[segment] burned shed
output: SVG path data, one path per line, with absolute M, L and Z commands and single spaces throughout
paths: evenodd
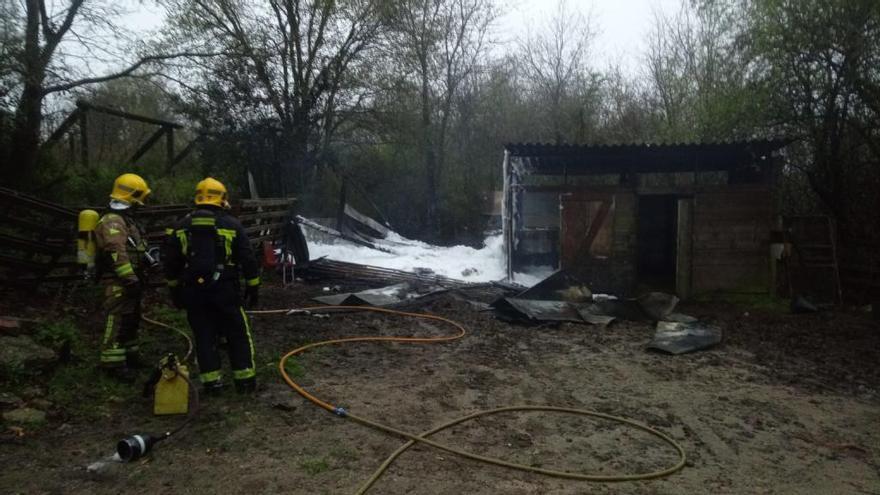
M 572 271 L 596 290 L 628 295 L 640 290 L 663 290 L 677 293 L 681 297 L 712 291 L 767 292 L 771 286 L 770 234 L 776 218 L 774 187 L 783 141 L 753 141 L 733 143 L 588 146 L 536 144 L 508 144 L 504 151 L 503 229 L 508 275 L 514 281 L 517 273 L 540 267 Z

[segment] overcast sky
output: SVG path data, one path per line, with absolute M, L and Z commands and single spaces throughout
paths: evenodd
M 578 10 L 592 18 L 593 27 L 598 32 L 591 51 L 591 63 L 595 69 L 605 68 L 608 64 L 620 64 L 625 70 L 634 71 L 640 63 L 645 46 L 645 39 L 652 26 L 655 12 L 662 12 L 671 15 L 678 11 L 682 0 L 567 0 L 567 9 L 571 11 Z M 499 35 L 511 39 L 522 36 L 530 25 L 540 28 L 544 28 L 557 9 L 558 0 L 508 0 L 513 4 L 505 9 L 507 13 L 499 20 Z
M 645 45 L 645 38 L 652 25 L 655 12 L 673 13 L 678 10 L 682 0 L 567 0 L 568 11 L 579 10 L 585 14 L 591 13 L 594 26 L 598 33 L 591 51 L 592 66 L 597 69 L 605 68 L 609 63 L 620 63 L 625 70 L 634 71 L 639 64 Z M 502 15 L 497 24 L 497 34 L 501 41 L 513 41 L 526 33 L 530 25 L 533 32 L 543 28 L 556 11 L 558 0 L 497 0 L 501 8 Z M 159 28 L 163 18 L 162 11 L 151 2 L 129 0 L 133 13 L 126 18 L 125 23 L 133 28 L 145 30 Z

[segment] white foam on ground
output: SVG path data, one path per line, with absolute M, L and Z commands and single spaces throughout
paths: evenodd
M 482 248 L 477 249 L 461 245 L 449 247 L 435 246 L 419 241 L 409 240 L 393 232 L 388 238 L 375 242 L 378 246 L 393 251 L 394 255 L 338 239 L 330 239 L 317 235 L 310 229 L 304 226 L 303 230 L 306 235 L 311 259 L 326 257 L 334 260 L 413 272 L 423 269 L 429 269 L 434 274 L 469 282 L 487 282 L 504 280 L 506 276 L 506 264 L 503 251 L 503 240 L 500 234 L 487 237 Z M 550 274 L 549 273 L 515 274 L 515 282 L 522 285 L 532 286 Z

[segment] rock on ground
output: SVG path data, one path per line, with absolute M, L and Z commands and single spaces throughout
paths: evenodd
M 38 424 L 46 422 L 46 413 L 37 409 L 29 408 L 21 408 L 3 413 L 3 419 L 8 422 L 20 424 Z
M 6 392 L 2 392 L 0 395 L 0 408 L 7 409 L 16 407 L 22 403 L 21 399 L 17 396 L 11 393 Z
M 27 372 L 46 369 L 52 365 L 57 361 L 57 357 L 54 351 L 38 344 L 30 338 L 26 336 L 10 336 L 0 338 L 0 371 L 5 370 L 19 370 Z

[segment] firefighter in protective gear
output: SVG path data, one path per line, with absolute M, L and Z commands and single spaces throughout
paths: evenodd
M 217 180 L 209 177 L 198 183 L 195 196 L 195 209 L 185 217 L 172 229 L 168 229 L 162 255 L 165 273 L 175 306 L 185 308 L 188 320 L 195 337 L 200 379 L 207 394 L 217 393 L 223 388 L 220 353 L 218 349 L 221 337 L 226 340 L 236 390 L 241 393 L 252 393 L 256 387 L 254 349 L 250 322 L 244 310 L 240 296 L 240 277 L 244 277 L 246 302 L 249 308 L 257 304 L 260 280 L 258 263 L 242 224 L 226 211 L 229 207 L 226 188 Z
M 106 317 L 100 357 L 101 366 L 115 376 L 127 379 L 127 369 L 144 366 L 138 354 L 138 332 L 141 313 L 141 300 L 145 278 L 145 255 L 147 247 L 142 228 L 133 216 L 136 207 L 142 205 L 151 192 L 145 180 L 136 174 L 127 173 L 120 176 L 115 180 L 110 196 L 109 211 L 100 218 L 94 230 L 97 251 L 96 260 L 99 272 L 104 274 L 113 273 L 110 277 L 101 277 L 105 286 L 104 310 Z

